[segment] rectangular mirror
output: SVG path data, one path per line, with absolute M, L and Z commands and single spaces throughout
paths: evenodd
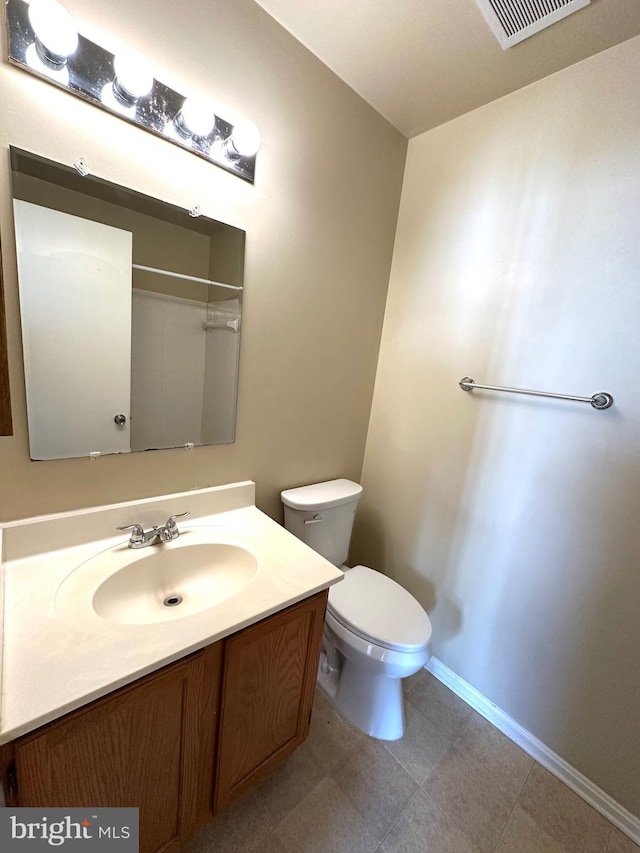
M 152 198 L 11 147 L 13 197 L 30 448 L 31 458 L 39 460 L 230 442 L 234 440 L 241 319 L 245 232 Z

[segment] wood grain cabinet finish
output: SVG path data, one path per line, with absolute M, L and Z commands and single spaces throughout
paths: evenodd
M 30 807 L 102 807 L 131 806 L 140 808 L 140 853 L 158 853 L 178 849 L 199 824 L 210 818 L 210 779 L 212 775 L 222 655 L 222 642 L 142 679 L 3 747 L 6 805 Z M 18 792 L 12 797 L 12 778 Z
M 134 806 L 140 809 L 140 853 L 165 853 L 178 849 L 194 831 L 300 744 L 308 734 L 327 594 L 322 592 L 222 641 L 166 667 L 0 748 L 0 763 L 6 802 L 10 806 L 53 807 L 87 807 Z
M 226 642 L 219 735 L 219 748 L 214 809 L 216 814 L 304 741 L 308 734 L 322 637 L 327 593 L 323 592 L 310 598 L 229 638 Z

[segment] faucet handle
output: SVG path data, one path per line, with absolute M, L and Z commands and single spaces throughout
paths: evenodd
M 173 531 L 177 530 L 176 519 L 186 517 L 190 515 L 190 510 L 182 513 L 171 515 L 167 520 L 165 525 L 168 530 Z
M 130 543 L 140 543 L 144 541 L 144 534 L 143 527 L 139 524 L 135 523 L 127 526 L 120 526 L 116 527 L 116 530 L 121 531 L 131 530 L 133 531 L 130 538 Z

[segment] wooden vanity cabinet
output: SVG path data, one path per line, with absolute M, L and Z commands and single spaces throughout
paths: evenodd
M 207 784 L 212 775 L 223 643 L 216 643 L 205 650 L 167 667 L 61 718 L 14 742 L 12 760 L 5 783 L 7 805 L 30 807 L 99 807 L 134 806 L 140 808 L 140 853 L 157 853 L 174 849 L 191 834 L 197 825 L 210 816 Z
M 220 811 L 302 743 L 308 736 L 322 638 L 327 592 L 322 592 L 226 639 L 222 688 L 216 781 L 214 787 L 214 814 Z
M 58 807 L 136 806 L 140 808 L 140 853 L 166 853 L 178 848 L 203 824 L 304 741 L 308 734 L 327 594 L 322 592 L 231 636 L 112 693 L 0 748 L 0 765 L 7 806 Z

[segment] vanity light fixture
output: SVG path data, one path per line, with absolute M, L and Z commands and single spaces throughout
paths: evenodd
M 130 106 L 151 93 L 153 86 L 154 78 L 150 67 L 143 55 L 137 50 L 127 49 L 114 56 L 114 71 L 113 90 L 115 94 L 125 105 Z
M 194 137 L 203 138 L 207 137 L 213 132 L 216 121 L 215 110 L 206 102 L 195 97 L 187 97 L 173 122 L 179 134 L 185 138 Z
M 79 33 L 71 15 L 57 0 L 6 0 L 9 55 L 10 62 L 112 113 L 172 142 L 253 183 L 256 158 L 261 143 L 260 132 L 254 123 L 244 120 L 230 121 L 222 117 L 206 99 L 192 96 L 186 97 L 158 80 L 143 55 L 138 50 L 128 49 L 114 55 Z
M 113 78 L 103 86 L 100 95 L 101 104 L 111 111 L 135 121 L 138 101 L 150 95 L 153 89 L 154 79 L 150 66 L 144 57 L 139 51 L 132 49 L 126 49 L 113 56 Z
M 261 138 L 259 130 L 253 122 L 247 121 L 240 121 L 235 124 L 226 144 L 227 151 L 233 156 L 239 157 L 246 156 L 250 157 L 255 155 L 258 151 L 261 145 Z
M 26 47 L 25 62 L 35 72 L 55 81 L 64 86 L 69 86 L 69 71 L 67 67 L 67 59 L 76 51 L 78 44 L 78 31 L 70 14 L 55 0 L 32 0 L 29 9 L 29 21 L 33 33 L 32 42 Z
M 28 18 L 35 37 L 35 50 L 39 59 L 46 65 L 59 68 L 65 65 L 69 56 L 75 52 L 78 46 L 78 31 L 70 14 L 57 0 L 31 0 L 28 11 Z

